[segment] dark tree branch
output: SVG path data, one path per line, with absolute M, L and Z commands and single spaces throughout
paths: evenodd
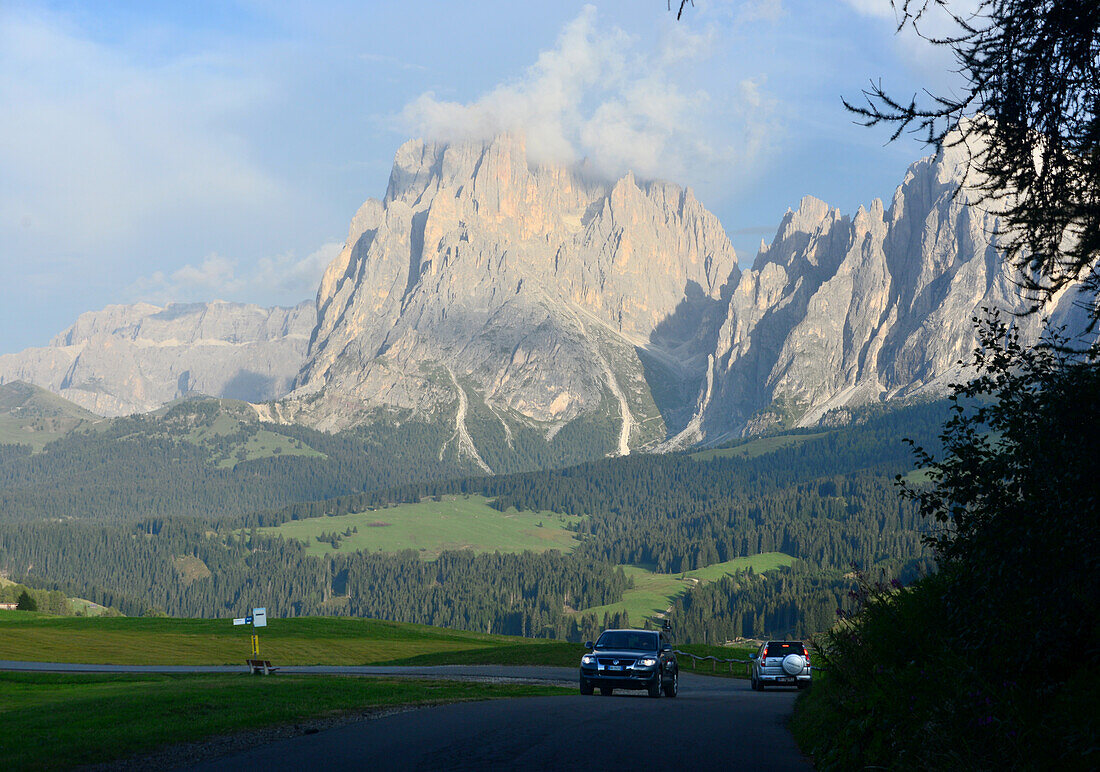
M 689 3 L 694 7 L 694 0 L 681 0 L 680 3 L 676 18 L 678 22 L 681 18 L 685 6 Z M 672 0 L 668 0 L 668 10 L 671 11 L 671 4 Z
M 950 50 L 967 85 L 960 97 L 926 94 L 898 101 L 877 81 L 863 92 L 863 103 L 843 102 L 862 125 L 893 124 L 890 142 L 909 132 L 938 150 L 964 144 L 971 150 L 966 182 L 977 202 L 1001 218 L 995 237 L 1012 265 L 1032 311 L 1039 309 L 1068 286 L 1080 285 L 1094 325 L 1100 321 L 1100 308 L 1093 296 L 1100 291 L 1100 5 L 1096 0 L 983 0 L 971 16 L 952 12 L 950 0 L 895 0 L 899 32 L 908 26 L 929 43 Z M 945 13 L 957 28 L 955 34 L 939 36 L 923 33 L 922 26 L 933 9 Z

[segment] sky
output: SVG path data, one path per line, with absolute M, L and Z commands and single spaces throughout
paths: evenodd
M 930 151 L 913 138 L 888 143 L 889 130 L 857 126 L 840 101 L 856 99 L 873 78 L 904 97 L 921 88 L 951 89 L 950 60 L 909 32 L 899 33 L 889 0 L 695 0 L 678 23 L 664 0 L 430 2 L 426 0 L 333 2 L 24 2 L 3 0 L 0 14 L 0 354 L 46 344 L 82 313 L 118 303 L 227 300 L 284 306 L 313 298 L 323 268 L 339 252 L 352 216 L 364 199 L 383 196 L 395 150 L 408 138 L 477 138 L 503 130 L 524 132 L 533 161 L 588 161 L 610 178 L 627 172 L 689 186 L 724 225 L 745 268 L 751 266 L 761 240 L 770 240 L 785 211 L 809 194 L 849 212 L 877 197 L 888 202 L 909 164 Z

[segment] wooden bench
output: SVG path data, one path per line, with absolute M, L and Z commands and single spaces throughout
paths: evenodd
M 268 675 L 279 669 L 272 665 L 271 661 L 264 659 L 247 659 L 246 662 L 252 675 L 259 675 L 257 674 Z

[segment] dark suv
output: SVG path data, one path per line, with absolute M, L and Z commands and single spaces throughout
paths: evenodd
M 678 664 L 667 634 L 659 631 L 628 629 L 604 631 L 594 644 L 590 641 L 585 644 L 591 651 L 583 656 L 580 665 L 579 682 L 581 694 L 590 695 L 597 686 L 602 695 L 611 695 L 615 689 L 647 690 L 650 697 L 660 697 L 663 691 L 665 696 L 674 697 L 678 694 Z

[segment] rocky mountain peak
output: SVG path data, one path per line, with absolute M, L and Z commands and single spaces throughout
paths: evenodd
M 727 436 L 785 425 L 812 425 L 832 407 L 946 392 L 948 384 L 963 375 L 960 362 L 967 359 L 976 342 L 970 320 L 983 307 L 1018 310 L 1024 307 L 995 243 L 997 218 L 972 203 L 974 195 L 956 190 L 966 174 L 967 148 L 951 146 L 910 166 L 887 211 L 877 199 L 850 218 L 812 197 L 803 198 L 797 210 L 787 212 L 771 245 L 761 250 L 756 269 L 744 272 L 733 291 L 713 356 L 712 386 L 695 419 L 691 441 L 717 441 Z M 1034 314 L 1018 321 L 1025 339 L 1035 340 L 1044 322 Z M 1049 312 L 1064 318 L 1066 310 L 1053 307 Z
M 412 140 L 398 148 L 385 195 L 365 202 L 352 218 L 343 250 L 324 271 L 314 303 L 287 310 L 226 303 L 114 306 L 82 316 L 47 347 L 0 357 L 0 384 L 20 379 L 42 385 L 104 415 L 146 410 L 192 392 L 259 400 L 286 397 L 263 414 L 331 430 L 368 423 L 413 425 L 445 455 L 486 473 L 721 439 L 780 426 L 811 425 L 834 407 L 943 393 L 975 343 L 969 319 L 983 306 L 1017 310 L 1022 304 L 996 247 L 997 218 L 958 191 L 969 150 L 955 145 L 911 165 L 887 206 L 878 199 L 848 215 L 810 195 L 786 212 L 770 244 L 762 242 L 754 269 L 742 272 L 721 224 L 686 187 L 628 175 L 602 180 L 587 164 L 531 163 L 521 134 L 505 134 L 487 141 L 439 142 Z M 1059 324 L 1081 317 L 1071 290 L 1049 309 Z M 1017 321 L 1026 340 L 1036 338 L 1043 322 L 1033 315 Z
M 505 134 L 484 142 L 407 142 L 398 149 L 385 199 L 363 205 L 353 222 L 345 248 L 326 273 L 318 293 L 318 324 L 298 386 L 305 419 L 327 428 L 367 419 L 378 410 L 405 410 L 429 420 L 452 420 L 460 405 L 485 411 L 511 432 L 518 422 L 553 436 L 566 422 L 617 412 L 618 452 L 655 440 L 663 429 L 638 433 L 639 418 L 654 426 L 663 421 L 645 379 L 640 350 L 666 363 L 673 383 L 700 378 L 704 352 L 699 329 L 717 324 L 723 287 L 738 275 L 735 253 L 719 222 L 689 192 L 669 183 L 636 179 L 632 173 L 612 182 L 593 177 L 584 167 L 530 163 L 521 135 Z M 351 400 L 360 406 L 353 417 L 335 407 Z

